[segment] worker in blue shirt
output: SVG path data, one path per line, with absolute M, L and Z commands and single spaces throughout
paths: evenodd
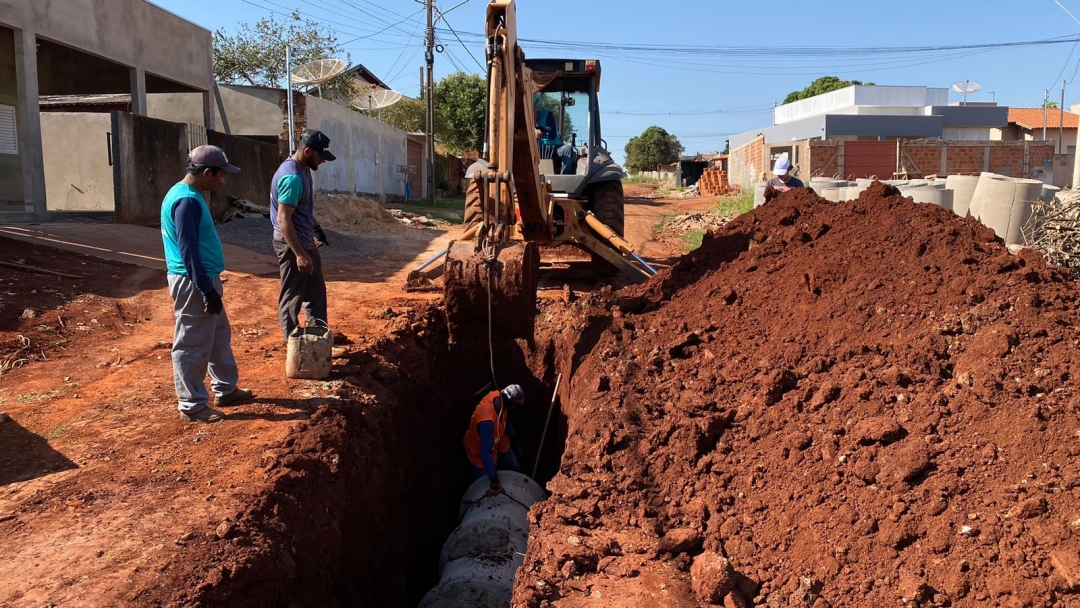
M 204 145 L 190 151 L 186 177 L 169 190 L 161 205 L 161 229 L 167 268 L 167 276 L 176 321 L 171 355 L 181 420 L 213 423 L 222 420 L 225 414 L 208 406 L 209 396 L 203 381 L 209 371 L 216 406 L 230 406 L 249 401 L 254 397 L 250 390 L 238 387 L 238 370 L 231 347 L 231 328 L 222 302 L 223 286 L 219 276 L 224 269 L 223 249 L 203 193 L 215 191 L 224 185 L 226 173 L 238 173 L 240 169 L 230 164 L 223 150 L 215 146 Z

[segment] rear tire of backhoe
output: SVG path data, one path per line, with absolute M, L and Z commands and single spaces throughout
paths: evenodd
M 599 220 L 612 229 L 620 236 L 624 235 L 625 218 L 623 189 L 621 181 L 600 182 L 591 192 L 588 201 L 588 208 Z M 618 269 L 608 261 L 593 252 L 590 266 L 592 272 L 606 275 L 615 273 Z
M 589 197 L 589 208 L 598 219 L 616 232 L 620 237 L 624 235 L 625 218 L 623 189 L 621 181 L 609 181 L 601 183 L 594 187 Z
M 482 217 L 482 212 L 480 186 L 478 180 L 468 180 L 468 184 L 465 197 L 465 205 L 463 223 L 466 229 L 474 224 L 479 224 Z

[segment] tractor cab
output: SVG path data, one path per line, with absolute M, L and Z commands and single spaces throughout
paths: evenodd
M 532 81 L 539 90 L 533 94 L 541 175 L 551 184 L 554 195 L 575 198 L 589 198 L 590 191 L 600 183 L 621 180 L 624 174 L 623 169 L 613 161 L 602 136 L 598 98 L 601 70 L 599 60 L 526 59 L 525 63 L 532 73 Z

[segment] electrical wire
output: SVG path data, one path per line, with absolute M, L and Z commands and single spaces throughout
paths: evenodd
M 481 71 L 486 71 L 485 67 L 465 44 L 455 30 L 450 25 L 444 14 L 436 8 L 434 9 L 439 13 L 439 17 L 469 55 L 477 65 Z M 454 7 L 460 6 L 469 0 L 464 0 L 466 1 Z

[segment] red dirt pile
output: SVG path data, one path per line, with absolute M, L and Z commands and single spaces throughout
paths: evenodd
M 1079 404 L 1071 375 L 1080 359 L 1075 332 L 1078 290 L 1067 273 L 1028 250 L 1012 256 L 988 228 L 936 206 L 914 204 L 892 188 L 876 183 L 856 201 L 833 205 L 804 190 L 791 190 L 707 237 L 701 247 L 647 284 L 619 292 L 587 313 L 598 336 L 562 396 L 570 432 L 561 471 L 549 484 L 554 496 L 533 511 L 534 529 L 515 591 L 516 606 L 607 606 L 1080 606 L 1080 475 L 1074 465 L 1080 452 Z

